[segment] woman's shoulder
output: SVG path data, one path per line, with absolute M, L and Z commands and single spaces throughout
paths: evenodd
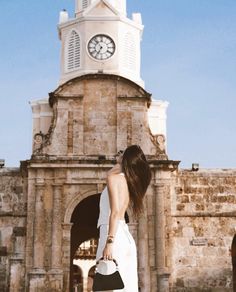
M 110 183 L 117 183 L 115 182 L 119 183 L 123 181 L 125 181 L 125 175 L 122 173 L 111 173 L 113 174 L 109 174 L 107 177 L 107 182 Z
M 124 178 L 125 177 L 124 173 L 110 173 L 112 174 L 108 174 L 107 177 L 108 180 L 119 180 Z

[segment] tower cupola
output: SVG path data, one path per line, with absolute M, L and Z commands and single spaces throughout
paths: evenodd
M 140 75 L 140 58 L 141 60 L 140 46 L 143 29 L 141 14 L 137 13 L 133 14 L 130 20 L 126 15 L 126 0 L 76 0 L 75 18 L 69 18 L 66 11 L 60 12 L 60 22 L 58 26 L 60 39 L 62 44 L 61 57 L 61 71 L 60 84 L 69 80 L 82 75 L 99 73 L 119 75 L 131 80 L 143 87 L 144 83 Z

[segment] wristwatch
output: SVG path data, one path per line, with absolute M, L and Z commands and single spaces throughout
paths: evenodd
M 112 244 L 113 243 L 113 239 L 112 238 L 108 238 L 106 242 L 108 244 Z

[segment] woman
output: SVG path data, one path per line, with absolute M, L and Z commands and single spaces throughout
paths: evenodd
M 149 165 L 141 148 L 136 145 L 131 145 L 123 152 L 118 152 L 117 163 L 108 173 L 107 178 L 107 186 L 101 194 L 100 205 L 100 212 L 98 222 L 98 227 L 100 231 L 100 235 L 97 253 L 97 260 L 103 257 L 106 260 L 112 260 L 113 258 L 118 262 L 119 270 L 125 286 L 123 291 L 128 292 L 138 292 L 137 262 L 136 247 L 134 240 L 129 231 L 124 219 L 125 213 L 130 204 L 136 219 L 143 210 L 143 199 L 151 179 L 151 173 Z

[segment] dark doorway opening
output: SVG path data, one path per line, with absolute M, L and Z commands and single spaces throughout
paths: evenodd
M 76 256 L 76 252 L 81 244 L 92 239 L 97 240 L 99 236 L 99 232 L 97 228 L 97 222 L 99 214 L 99 206 L 100 194 L 95 194 L 83 200 L 78 204 L 74 210 L 71 218 L 71 222 L 73 225 L 71 231 L 71 252 L 70 275 L 70 292 L 74 291 L 73 284 L 75 282 L 73 270 L 73 260 Z M 95 256 L 94 247 L 88 255 L 90 258 Z
M 233 239 L 231 248 L 232 258 L 233 274 L 233 291 L 236 292 L 236 233 Z

